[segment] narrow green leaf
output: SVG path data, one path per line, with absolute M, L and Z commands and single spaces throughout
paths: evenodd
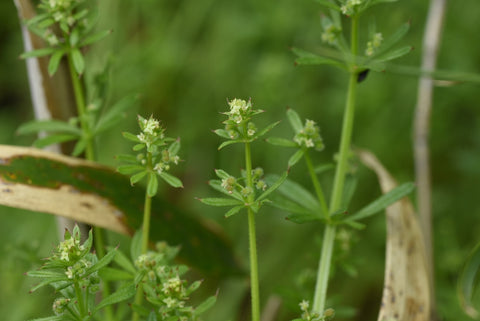
M 64 50 L 58 50 L 54 52 L 50 58 L 48 66 L 48 72 L 50 76 L 54 75 L 58 69 L 60 63 L 63 56 L 64 56 L 65 52 Z
M 147 194 L 149 197 L 153 197 L 157 194 L 158 188 L 158 178 L 155 172 L 150 172 L 147 186 Z
M 181 144 L 179 139 L 177 139 L 169 146 L 168 150 L 171 156 L 172 155 L 177 155 L 178 151 L 179 152 Z
M 331 58 L 320 56 L 301 49 L 295 48 L 291 50 L 299 57 L 296 59 L 296 63 L 300 65 L 331 65 L 339 68 L 345 70 L 345 65 L 341 62 L 338 61 Z
M 42 138 L 36 140 L 33 145 L 38 148 L 43 148 L 50 145 L 55 144 L 62 143 L 73 140 L 77 139 L 78 137 L 77 135 L 63 134 L 55 134 Z
M 137 157 L 133 155 L 127 154 L 120 154 L 115 156 L 116 159 L 121 162 L 125 162 L 133 164 L 137 164 L 138 162 Z
M 99 41 L 103 39 L 112 33 L 112 30 L 104 30 L 93 34 L 87 37 L 80 42 L 80 47 L 83 47 L 94 43 Z
M 340 222 L 349 226 L 358 230 L 361 230 L 365 228 L 365 224 L 354 221 L 347 221 L 345 220 Z
M 95 126 L 94 132 L 97 134 L 111 128 L 126 116 L 126 110 L 131 109 L 138 100 L 138 95 L 130 95 L 120 100 L 107 110 L 100 118 Z M 139 142 L 138 137 L 134 142 Z
M 183 188 L 183 184 L 180 179 L 170 174 L 165 172 L 161 172 L 159 175 L 160 177 L 170 185 L 175 188 Z
M 256 201 L 260 201 L 264 199 L 270 194 L 281 186 L 281 185 L 286 179 L 288 175 L 288 172 L 284 172 L 269 188 L 258 197 Z
M 236 214 L 242 209 L 246 207 L 242 205 L 243 206 L 237 206 L 230 209 L 224 216 L 226 218 L 227 218 L 234 215 L 235 214 Z
M 46 29 L 51 26 L 55 23 L 55 20 L 50 18 L 48 18 L 38 23 L 37 27 L 40 29 Z
M 143 233 L 141 229 L 140 229 L 138 230 L 137 230 L 132 239 L 130 247 L 130 253 L 132 261 L 135 262 L 140 255 L 141 255 L 142 249 L 142 233 Z M 135 272 L 137 272 L 136 269 Z
M 298 147 L 298 144 L 291 140 L 285 139 L 286 138 L 274 137 L 270 137 L 266 139 L 266 142 L 276 146 L 289 147 Z
M 135 151 L 139 151 L 145 148 L 146 146 L 146 144 L 142 143 L 138 144 L 137 144 L 133 146 L 132 150 Z
M 156 313 L 153 311 L 152 310 L 148 316 L 147 321 L 157 321 Z
M 136 269 L 127 256 L 121 251 L 117 251 L 117 256 L 116 254 L 113 261 L 120 266 L 123 270 L 128 272 L 129 273 L 134 274 L 136 273 Z
M 287 113 L 287 118 L 293 129 L 296 134 L 302 131 L 303 129 L 303 124 L 300 117 L 296 111 L 292 109 L 288 109 L 286 115 Z
M 284 211 L 288 213 L 295 214 L 304 214 L 315 215 L 315 213 L 308 209 L 302 206 L 297 203 L 290 200 L 284 197 L 274 197 L 269 205 Z
M 24 59 L 36 57 L 41 57 L 53 54 L 57 49 L 56 48 L 48 47 L 50 48 L 45 48 L 37 49 L 32 51 L 26 52 L 20 55 L 20 58 Z
M 223 129 L 218 129 L 214 130 L 214 133 L 219 136 L 223 138 L 230 139 L 231 139 L 231 138 L 227 131 Z
M 105 281 L 122 281 L 131 280 L 133 281 L 134 274 L 126 271 L 124 270 L 113 268 L 107 267 L 105 267 L 99 271 L 99 276 Z
M 137 143 L 141 143 L 140 139 L 135 135 L 128 132 L 124 132 L 122 133 L 123 137 L 124 137 L 129 140 Z
M 54 278 L 65 277 L 65 273 L 63 272 L 54 271 L 48 270 L 36 270 L 27 272 L 28 277 L 43 278 Z
M 76 71 L 79 75 L 83 74 L 85 66 L 85 64 L 84 59 L 82 54 L 78 48 L 73 48 L 71 52 L 71 56 L 73 63 L 74 67 Z
M 320 174 L 327 171 L 331 170 L 335 168 L 334 164 L 330 164 L 332 163 L 328 164 L 323 164 L 316 167 L 315 168 L 314 170 L 316 174 Z
M 138 173 L 134 175 L 130 178 L 130 182 L 132 186 L 133 185 L 138 182 L 142 179 L 147 175 L 148 171 L 144 170 L 144 171 Z
M 480 271 L 480 243 L 478 243 L 473 250 L 469 255 L 462 270 L 457 282 L 457 294 L 463 309 L 469 316 L 475 319 L 478 319 L 479 315 L 478 309 L 474 306 L 473 301 L 475 291 L 475 287 L 479 287 L 478 286 Z
M 119 166 L 117 169 L 118 172 L 124 175 L 129 175 L 145 170 L 145 167 L 140 165 L 121 165 L 123 166 Z
M 231 140 L 223 142 L 218 148 L 218 150 L 220 150 L 225 147 L 229 145 L 231 145 L 237 143 L 241 143 L 245 142 L 241 139 L 237 139 L 235 140 Z
M 406 196 L 413 191 L 415 187 L 415 183 L 405 183 L 399 186 L 398 186 L 386 194 L 381 196 L 363 208 L 359 211 L 348 218 L 344 221 L 354 221 L 362 219 L 373 215 L 383 210 L 392 204 Z
M 278 121 L 269 125 L 265 128 L 255 134 L 252 139 L 256 139 L 261 137 L 263 136 L 271 130 L 281 122 Z
M 87 140 L 83 137 L 76 142 L 76 143 L 72 152 L 72 156 L 78 157 L 86 148 L 87 144 Z
M 224 179 L 231 177 L 232 176 L 225 171 L 221 169 L 215 169 L 215 173 L 219 178 Z
M 347 174 L 344 184 L 344 190 L 342 199 L 341 208 L 347 209 L 348 208 L 357 186 L 357 177 L 351 174 Z
M 390 49 L 402 39 L 406 34 L 410 28 L 410 23 L 404 23 L 390 36 L 386 38 L 386 39 L 376 51 L 374 55 L 374 57 L 381 55 L 386 52 Z
M 131 284 L 117 290 L 109 296 L 104 299 L 98 304 L 95 306 L 94 313 L 109 305 L 113 305 L 114 304 L 128 299 L 135 295 L 136 291 L 136 287 L 135 284 Z
M 309 191 L 299 184 L 293 181 L 286 179 L 282 185 L 277 190 L 286 197 L 295 202 L 309 209 L 314 212 L 320 212 L 320 207 L 318 202 L 316 199 Z M 278 175 L 267 176 L 267 182 L 272 182 L 278 180 Z
M 118 251 L 114 249 L 109 252 L 96 263 L 85 270 L 85 274 L 86 276 L 98 271 L 109 264 L 113 259 Z
M 195 316 L 198 316 L 202 314 L 211 308 L 216 302 L 217 297 L 215 296 L 211 296 L 204 301 L 195 308 L 194 313 Z
M 30 292 L 34 292 L 40 288 L 53 283 L 62 281 L 71 282 L 65 274 L 64 276 L 56 278 L 50 278 L 41 282 L 32 288 L 31 287 Z
M 235 199 L 223 198 L 199 198 L 200 201 L 206 205 L 223 207 L 224 206 L 230 206 L 243 205 L 245 204 L 241 201 Z
M 303 149 L 299 149 L 289 158 L 288 162 L 288 166 L 289 168 L 294 166 L 303 156 L 304 155 L 304 151 Z
M 408 47 L 403 47 L 386 53 L 380 56 L 375 59 L 375 62 L 384 62 L 392 60 L 397 59 L 411 52 L 414 49 L 410 46 L 406 46 Z
M 36 133 L 43 131 L 52 132 L 61 132 L 68 133 L 80 136 L 83 132 L 75 126 L 63 121 L 55 120 L 33 120 L 35 121 L 30 121 L 21 125 L 17 130 L 17 134 L 22 135 Z

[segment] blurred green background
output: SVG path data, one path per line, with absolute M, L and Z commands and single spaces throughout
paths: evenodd
M 304 117 L 318 121 L 327 149 L 315 156 L 317 162 L 331 163 L 338 144 L 348 76 L 330 67 L 295 67 L 291 45 L 315 52 L 321 45 L 321 7 L 312 1 L 212 0 L 143 1 L 99 0 L 99 27 L 114 30 L 108 39 L 89 51 L 86 61 L 94 73 L 111 62 L 110 100 L 114 102 L 129 93 L 141 93 L 142 101 L 125 122 L 99 139 L 101 162 L 114 165 L 113 155 L 129 150 L 120 134 L 124 130 L 135 131 L 135 114 L 153 115 L 166 123 L 168 136 L 180 136 L 182 140 L 181 156 L 184 160 L 177 172 L 184 180 L 185 190 L 168 193 L 179 206 L 198 216 L 218 222 L 229 236 L 242 263 L 248 267 L 248 239 L 245 216 L 239 215 L 225 220 L 221 209 L 207 207 L 194 200 L 195 196 L 215 196 L 205 182 L 214 176 L 213 168 L 221 168 L 237 174 L 243 161 L 242 149 L 235 145 L 216 152 L 220 139 L 210 131 L 220 127 L 223 117 L 219 113 L 227 109 L 226 99 L 252 97 L 254 106 L 267 111 L 259 119 L 259 125 L 285 119 L 286 106 L 294 108 Z M 431 134 L 435 247 L 436 294 L 440 316 L 446 320 L 469 320 L 460 309 L 456 296 L 455 283 L 465 258 L 480 238 L 480 209 L 477 204 L 480 176 L 479 86 L 475 84 L 461 83 L 454 86 L 436 88 Z M 372 150 L 400 182 L 414 181 L 412 150 L 412 122 L 416 96 L 417 78 L 390 73 L 371 73 L 358 89 L 358 103 L 353 140 L 353 145 Z M 298 301 L 311 298 L 321 239 L 322 225 L 296 225 L 284 220 L 285 214 L 269 209 L 258 215 L 258 239 L 262 303 L 275 295 L 283 300 L 278 320 L 290 320 L 299 312 Z M 57 238 L 54 219 L 48 215 L 0 207 L 0 314 L 4 320 L 21 320 L 48 315 L 53 297 L 49 292 L 27 294 L 32 282 L 22 274 L 39 265 L 38 258 L 47 256 Z M 385 251 L 385 220 L 381 214 L 368 221 L 369 225 L 363 232 L 348 231 L 349 246 L 339 253 L 329 290 L 329 305 L 337 309 L 338 320 L 375 320 L 379 307 L 382 288 Z M 13 1 L 0 1 L 0 144 L 29 145 L 33 137 L 16 137 L 15 128 L 33 117 L 25 65 L 18 57 L 23 48 L 19 24 Z M 461 5 L 449 3 L 438 63 L 440 69 L 480 73 L 480 43 L 478 39 L 479 0 L 464 0 Z M 422 36 L 429 1 L 404 0 L 394 4 L 378 6 L 362 18 L 364 30 L 368 30 L 368 22 L 375 20 L 378 29 L 386 36 L 407 20 L 411 22 L 411 30 L 403 42 L 417 49 L 396 63 L 417 66 L 420 61 Z M 243 320 L 248 313 L 248 282 L 244 279 L 208 280 L 207 276 L 206 291 L 214 292 L 219 287 L 219 301 L 204 319 L 209 320 Z M 266 173 L 278 173 L 285 169 L 290 152 L 258 142 L 253 146 L 254 166 L 262 166 Z M 352 210 L 357 209 L 380 194 L 375 176 L 364 167 L 358 166 L 359 187 L 353 199 Z M 292 170 L 291 176 L 307 185 L 304 165 L 300 164 Z M 272 132 L 276 136 L 291 137 L 289 128 L 285 120 Z M 327 187 L 332 178 L 330 173 L 322 177 Z M 360 38 L 363 43 L 367 42 L 366 33 Z

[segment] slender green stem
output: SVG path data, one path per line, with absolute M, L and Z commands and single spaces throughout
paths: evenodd
M 67 57 L 74 93 L 79 118 L 83 133 L 86 137 L 86 150 L 85 148 L 86 159 L 90 160 L 94 160 L 96 158 L 93 146 L 93 138 L 86 117 L 86 107 L 82 84 L 80 81 L 80 77 L 76 71 L 74 66 L 73 61 L 71 54 L 68 54 Z
M 147 253 L 149 240 L 150 223 L 151 213 L 151 209 L 152 197 L 149 196 L 147 192 L 145 192 L 144 208 L 142 230 L 142 239 L 141 254 Z M 143 284 L 139 283 L 134 301 L 136 305 L 141 305 L 143 300 L 143 290 L 142 285 Z M 152 168 L 152 154 L 147 152 L 147 167 Z M 137 321 L 141 318 L 138 313 L 134 312 L 132 319 L 133 321 Z
M 324 212 L 324 216 L 328 221 L 329 215 L 328 208 L 325 199 L 324 194 L 317 176 L 314 169 L 311 159 L 309 155 L 308 150 L 305 150 L 304 155 L 307 166 L 309 173 L 311 179 L 318 199 L 320 203 L 323 214 Z
M 93 144 L 93 139 L 86 118 L 86 108 L 84 94 L 82 85 L 80 81 L 80 77 L 74 68 L 73 61 L 71 54 L 68 54 L 67 57 L 72 84 L 74 91 L 75 100 L 77 108 L 77 112 L 83 133 L 87 137 L 86 142 L 86 146 L 85 155 L 87 160 L 94 161 L 96 160 Z M 94 227 L 94 232 L 95 236 L 94 240 L 95 244 L 95 249 L 98 257 L 101 258 L 105 255 L 104 230 L 98 227 Z M 105 319 L 108 321 L 113 321 L 113 310 L 111 306 L 107 306 L 105 309 Z M 111 291 L 108 282 L 103 282 L 103 296 L 104 298 L 110 295 Z
M 351 53 L 353 61 L 351 61 L 349 82 L 346 105 L 343 121 L 338 162 L 335 175 L 332 194 L 329 208 L 331 214 L 339 209 L 342 201 L 344 185 L 350 148 L 354 117 L 357 80 L 358 74 L 354 58 L 357 54 L 358 50 L 358 15 L 353 15 L 351 29 Z M 328 281 L 336 231 L 336 227 L 328 223 L 325 227 L 322 251 L 317 274 L 317 281 L 312 311 L 322 314 L 325 307 L 326 296 L 328 287 Z
M 259 288 L 258 265 L 256 241 L 255 214 L 251 208 L 248 208 L 248 217 L 249 239 L 250 267 L 251 292 L 252 314 L 252 321 L 260 321 L 260 309 Z M 252 192 L 248 198 L 248 203 L 251 204 L 254 202 L 254 195 L 253 190 L 254 190 L 252 174 L 251 153 L 250 143 L 246 142 L 245 145 L 245 153 L 246 171 L 247 185 L 251 190 Z

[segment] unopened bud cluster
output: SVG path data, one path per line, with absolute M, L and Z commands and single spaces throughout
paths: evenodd
M 66 40 L 63 37 L 54 32 L 53 29 L 55 24 L 66 34 L 70 34 L 74 28 L 78 27 L 85 28 L 87 25 L 86 17 L 88 14 L 88 10 L 84 6 L 80 11 L 79 8 L 86 0 L 41 0 L 41 1 L 38 7 L 45 15 L 45 19 L 36 21 L 35 26 L 43 31 L 43 37 L 51 46 L 55 46 Z
M 172 265 L 171 262 L 178 252 L 177 248 L 170 247 L 164 243 L 157 244 L 157 251 L 151 251 L 146 254 L 139 256 L 135 263 L 138 270 L 146 276 L 143 281 L 143 288 L 145 292 L 147 300 L 155 306 L 158 320 L 192 320 L 194 308 L 187 305 L 191 293 L 199 287 L 200 282 L 195 282 L 188 287 L 187 281 L 180 277 L 189 269 L 185 266 L 180 266 Z
M 372 38 L 367 44 L 367 48 L 365 52 L 366 55 L 368 56 L 372 56 L 378 48 L 379 48 L 383 41 L 383 38 L 382 33 L 375 33 Z
M 302 312 L 302 313 L 301 317 L 303 321 L 328 321 L 333 319 L 335 315 L 335 311 L 333 309 L 329 308 L 324 311 L 322 316 L 318 313 L 308 311 L 310 306 L 309 301 L 305 300 L 304 300 L 299 303 L 299 305 Z
M 246 176 L 246 172 L 243 172 L 242 175 L 243 176 L 240 180 L 232 176 L 227 177 L 222 179 L 221 185 L 227 192 L 231 194 L 234 190 L 238 190 L 243 198 L 246 199 L 251 195 L 256 192 L 250 187 L 241 185 L 238 181 L 245 180 Z M 265 191 L 267 187 L 266 183 L 263 179 L 264 173 L 263 168 L 257 167 L 251 171 L 252 180 L 252 184 L 255 188 L 257 190 L 261 191 Z
M 224 122 L 225 126 L 225 130 L 228 134 L 231 139 L 236 139 L 240 137 L 245 138 L 253 137 L 257 131 L 257 127 L 254 123 L 250 121 L 251 117 L 259 112 L 259 111 L 253 109 L 251 100 L 246 101 L 241 99 L 236 99 L 236 98 L 228 102 L 230 109 L 229 111 L 224 113 L 229 118 Z
M 319 128 L 313 120 L 309 120 L 307 119 L 304 126 L 302 130 L 295 135 L 293 140 L 300 146 L 308 148 L 314 148 L 319 151 L 323 149 L 324 145 L 321 137 Z
M 345 15 L 349 16 L 355 13 L 359 5 L 360 6 L 362 4 L 362 0 L 346 0 L 344 4 L 344 5 L 341 6 L 341 12 Z
M 176 156 L 177 148 L 170 148 L 174 139 L 165 137 L 165 129 L 161 126 L 159 121 L 150 116 L 150 118 L 146 119 L 138 115 L 138 123 L 142 132 L 136 136 L 140 142 L 137 148 L 141 149 L 140 145 L 145 145 L 147 153 L 151 153 L 152 157 L 152 165 L 154 170 L 158 173 L 169 170 L 172 163 L 177 165 L 180 159 L 177 154 Z M 143 153 L 137 154 L 137 159 L 145 166 L 147 155 Z

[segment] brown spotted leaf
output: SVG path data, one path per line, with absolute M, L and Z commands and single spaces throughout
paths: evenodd
M 77 221 L 109 229 L 116 232 L 130 235 L 141 227 L 145 189 L 140 186 L 132 187 L 128 178 L 118 173 L 111 168 L 87 161 L 37 149 L 4 145 L 0 145 L 0 204 L 8 206 L 67 217 Z M 198 268 L 205 272 L 218 275 L 226 275 L 239 272 L 239 268 L 235 259 L 230 245 L 217 226 L 186 213 L 168 201 L 156 197 L 152 199 L 151 236 L 152 241 L 165 241 L 172 245 L 181 245 L 181 250 L 179 255 L 185 262 Z
M 386 212 L 387 232 L 386 259 L 384 289 L 378 321 L 430 321 L 430 293 L 424 243 L 420 228 L 412 204 L 406 197 L 387 208 Z M 398 185 L 396 181 L 382 165 L 374 155 L 366 151 L 359 151 L 359 156 L 363 163 L 376 173 L 383 193 L 387 193 Z

